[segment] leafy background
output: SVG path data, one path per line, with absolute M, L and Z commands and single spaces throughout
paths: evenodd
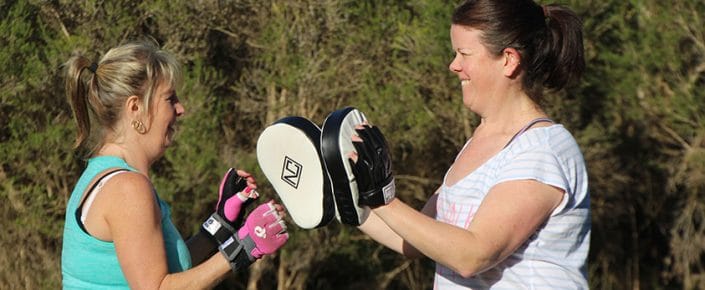
M 134 1 L 0 0 L 0 228 L 0 284 L 12 289 L 55 289 L 61 286 L 60 253 L 65 204 L 85 161 L 71 149 L 75 130 L 62 85 L 61 65 L 77 50 L 96 60 L 110 48 L 131 39 L 154 38 L 184 64 L 185 80 L 180 92 L 188 113 L 181 121 L 177 142 L 153 168 L 154 181 L 161 196 L 172 204 L 174 221 L 185 237 L 194 232 L 215 201 L 219 178 L 228 166 L 249 169 L 259 177 L 264 198 L 277 198 L 256 164 L 255 148 L 257 136 L 268 124 L 284 116 L 300 115 L 320 124 L 331 110 L 355 105 L 384 130 L 392 147 L 399 197 L 418 209 L 441 181 L 446 169 L 478 120 L 461 105 L 459 85 L 447 68 L 452 56 L 448 35 L 450 13 L 458 1 L 434 0 L 346 0 L 294 1 L 268 0 Z M 587 72 L 580 85 L 548 97 L 547 111 L 576 135 L 588 164 L 592 199 L 593 229 L 589 262 L 589 280 L 592 289 L 705 289 L 705 34 L 705 2 L 701 0 L 666 1 L 564 0 L 584 21 Z M 334 222 L 324 228 L 313 230 L 292 229 L 292 239 L 282 251 L 225 280 L 218 289 L 432 289 L 433 263 L 426 259 L 408 260 L 375 243 L 354 228 Z

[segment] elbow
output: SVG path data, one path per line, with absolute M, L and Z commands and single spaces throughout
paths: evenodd
M 401 254 L 408 258 L 415 259 L 420 258 L 425 256 L 417 249 L 406 241 L 404 239 L 401 250 Z
M 447 266 L 450 268 L 464 279 L 467 279 L 476 275 L 480 273 L 479 267 L 472 263 L 466 263 L 468 262 L 461 264 L 453 266 L 451 265 Z
M 479 274 L 479 271 L 475 270 L 477 269 L 469 268 L 463 268 L 465 269 L 460 269 L 457 271 L 456 271 L 462 278 L 467 279 Z
M 462 277 L 466 279 L 472 277 L 481 273 L 487 270 L 499 262 L 495 257 L 489 257 L 479 258 L 474 258 L 466 259 L 462 260 L 458 260 L 454 262 L 451 262 L 450 268 Z
M 455 268 L 454 271 L 462 277 L 466 279 L 470 278 L 484 271 L 487 268 L 481 268 L 475 265 L 472 265 L 468 263 L 467 265 L 459 265 L 459 267 Z

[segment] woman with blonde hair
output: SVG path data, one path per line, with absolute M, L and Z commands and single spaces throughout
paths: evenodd
M 273 253 L 285 243 L 288 237 L 283 219 L 284 208 L 272 202 L 262 204 L 252 211 L 241 226 L 240 210 L 249 197 L 255 197 L 256 182 L 247 172 L 231 169 L 224 176 L 219 189 L 219 199 L 214 213 L 204 224 L 191 246 L 184 241 L 172 222 L 169 205 L 160 198 L 150 179 L 150 166 L 161 157 L 173 141 L 177 119 L 186 112 L 176 93 L 176 87 L 180 77 L 180 67 L 173 56 L 149 42 L 134 42 L 110 49 L 96 64 L 81 55 L 73 56 L 66 64 L 66 90 L 77 124 L 76 147 L 87 149 L 89 160 L 68 201 L 64 229 L 62 256 L 63 288 L 70 289 L 195 289 L 214 287 L 231 270 L 239 270 L 265 255 Z

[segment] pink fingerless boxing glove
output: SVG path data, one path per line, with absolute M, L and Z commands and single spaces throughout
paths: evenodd
M 250 239 L 254 245 L 250 250 L 246 245 L 245 248 L 249 255 L 257 259 L 261 258 L 264 255 L 272 254 L 285 244 L 289 236 L 286 230 L 287 228 L 284 221 L 274 205 L 273 200 L 259 206 L 249 214 L 244 224 L 238 232 L 239 239 L 244 241 Z
M 247 185 L 246 178 L 239 176 L 233 168 L 230 168 L 223 177 L 219 189 L 219 198 L 216 207 L 216 213 L 222 217 L 232 225 L 236 227 L 236 222 L 242 219 L 241 210 L 249 205 L 252 201 L 258 197 L 257 191 Z
M 270 202 L 260 205 L 249 214 L 244 224 L 238 231 L 238 232 L 220 244 L 219 249 L 228 261 L 231 267 L 234 272 L 247 267 L 252 263 L 264 255 L 268 255 L 274 253 L 285 244 L 289 237 L 286 231 L 286 226 L 280 214 L 271 200 Z
M 222 243 L 233 235 L 239 227 L 242 222 L 245 210 L 248 205 L 258 197 L 257 191 L 247 185 L 247 177 L 239 176 L 236 170 L 230 168 L 225 174 L 220 184 L 219 191 L 219 198 L 215 208 L 215 212 L 203 223 L 202 227 L 215 241 L 218 245 Z

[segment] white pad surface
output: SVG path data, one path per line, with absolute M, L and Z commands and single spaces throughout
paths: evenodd
M 309 229 L 326 225 L 333 217 L 335 213 L 330 181 L 319 154 L 320 142 L 320 129 L 307 119 L 299 117 L 287 117 L 276 122 L 262 132 L 257 143 L 257 157 L 260 167 L 278 194 L 289 215 L 298 226 Z

